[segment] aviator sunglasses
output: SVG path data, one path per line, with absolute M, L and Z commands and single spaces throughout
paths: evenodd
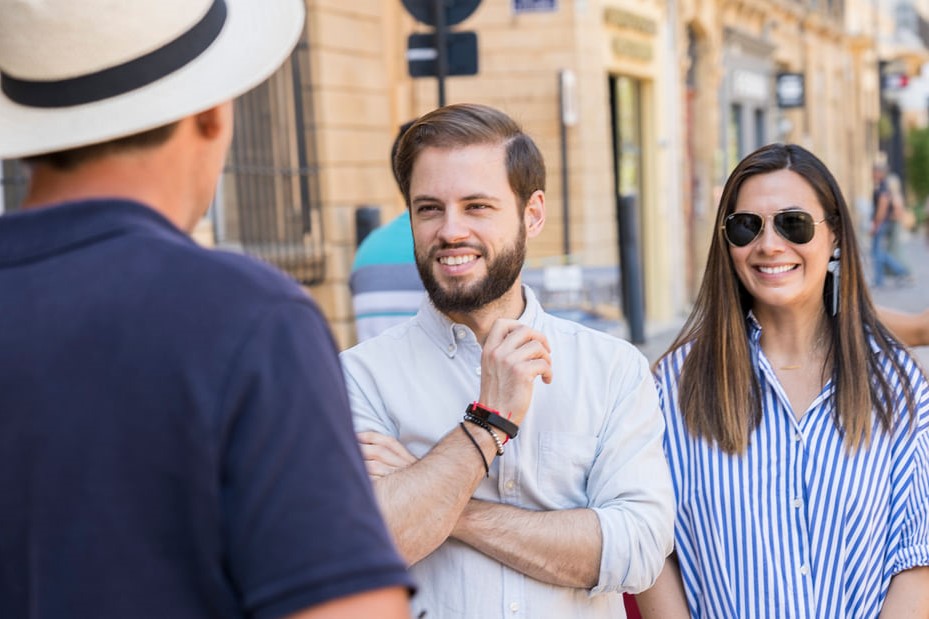
M 811 215 L 804 210 L 783 210 L 767 217 L 773 218 L 774 227 L 779 236 L 794 244 L 806 244 L 814 237 L 816 226 L 826 221 L 828 217 L 816 222 Z M 726 240 L 735 247 L 743 247 L 754 241 L 763 232 L 766 217 L 752 212 L 734 212 L 726 217 L 722 228 Z

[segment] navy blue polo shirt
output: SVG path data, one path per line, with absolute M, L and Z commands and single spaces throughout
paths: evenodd
M 95 618 L 277 617 L 342 595 L 411 582 L 379 517 L 355 439 L 335 348 L 323 316 L 297 285 L 272 268 L 240 255 L 203 249 L 156 212 L 138 203 L 112 200 L 77 202 L 0 216 L 0 617 Z

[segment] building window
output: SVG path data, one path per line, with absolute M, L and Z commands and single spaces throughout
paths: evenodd
M 765 110 L 757 107 L 754 111 L 754 143 L 753 148 L 759 148 L 767 143 L 766 118 Z
M 238 249 L 275 265 L 307 286 L 324 280 L 323 228 L 320 204 L 318 167 L 316 161 L 312 101 L 307 92 L 309 82 L 306 42 L 298 46 L 289 59 L 270 79 L 235 101 L 235 129 L 232 146 L 212 214 L 216 242 L 218 246 Z
M 743 107 L 741 103 L 733 103 L 730 107 L 727 132 L 728 143 L 727 146 L 727 159 L 728 171 L 731 172 L 738 164 L 744 155 L 743 147 L 744 141 L 744 131 L 742 119 Z

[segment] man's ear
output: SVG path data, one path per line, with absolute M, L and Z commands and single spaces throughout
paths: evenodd
M 207 139 L 214 139 L 221 134 L 226 128 L 226 123 L 231 122 L 231 118 L 225 113 L 221 105 L 205 110 L 194 115 L 195 127 L 198 134 Z
M 545 203 L 544 192 L 540 190 L 536 190 L 530 197 L 524 211 L 524 220 L 528 238 L 533 238 L 539 235 L 544 227 L 545 219 Z

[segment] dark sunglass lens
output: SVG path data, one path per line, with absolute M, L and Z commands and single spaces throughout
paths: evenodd
M 791 242 L 797 244 L 804 244 L 808 242 L 813 238 L 815 231 L 815 226 L 811 215 L 803 211 L 787 211 L 776 214 L 774 218 L 774 223 L 776 230 L 780 233 L 782 237 Z
M 727 240 L 733 245 L 738 247 L 742 247 L 749 244 L 756 238 L 760 231 L 763 223 L 762 219 L 759 215 L 751 213 L 733 213 L 726 218 L 725 225 L 725 232 Z

